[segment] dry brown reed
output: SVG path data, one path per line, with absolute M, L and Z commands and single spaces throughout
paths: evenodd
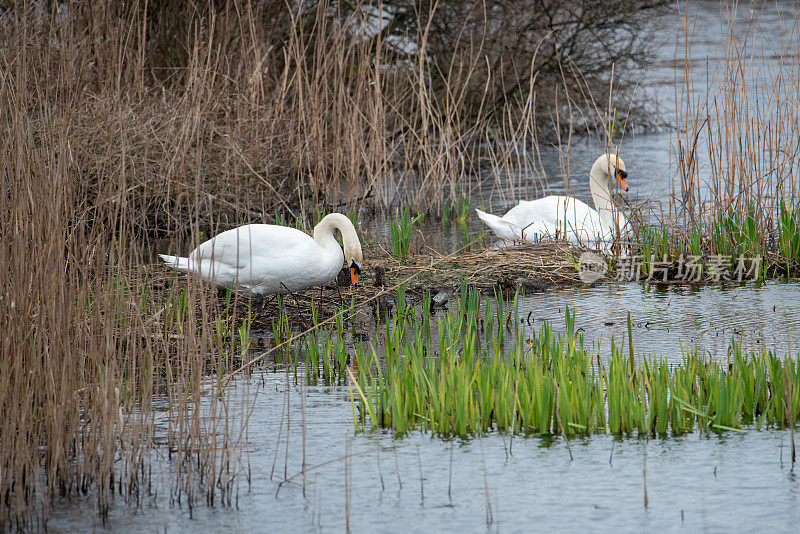
M 612 62 L 647 57 L 631 43 L 647 43 L 640 34 L 653 2 L 641 3 L 644 15 L 629 7 L 636 2 L 619 0 L 613 10 L 604 5 L 605 19 L 588 4 L 579 8 L 567 2 L 525 3 L 494 10 L 492 23 L 487 23 L 485 9 L 475 10 L 459 25 L 448 2 L 423 3 L 416 9 L 389 1 L 382 10 L 361 2 L 311 2 L 288 6 L 283 2 L 202 2 L 169 4 L 75 2 L 69 8 L 39 4 L 5 10 L 4 53 L 8 67 L 36 66 L 37 71 L 19 89 L 35 96 L 52 120 L 68 124 L 71 163 L 84 179 L 82 194 L 90 205 L 114 202 L 106 185 L 124 169 L 126 214 L 136 231 L 191 234 L 193 221 L 208 233 L 244 220 L 271 220 L 277 209 L 298 220 L 321 205 L 344 211 L 360 206 L 378 210 L 400 203 L 418 210 L 437 209 L 460 183 L 462 193 L 472 193 L 464 177 L 490 168 L 498 179 L 521 180 L 536 171 L 536 131 L 565 130 L 569 117 L 591 102 L 604 110 L 607 84 L 599 85 Z M 530 48 L 515 50 L 514 65 L 503 64 L 504 32 L 522 32 L 516 43 L 533 43 Z M 381 32 L 373 31 L 392 10 L 406 9 Z M 587 80 L 580 70 L 589 56 L 595 70 Z M 477 87 L 493 96 L 491 106 L 474 94 Z M 598 32 L 602 32 L 604 53 L 598 49 Z M 517 26 L 530 18 L 529 30 Z
M 220 374 L 231 354 L 216 335 L 213 320 L 217 293 L 193 295 L 205 289 L 190 284 L 188 298 L 203 305 L 186 307 L 182 319 L 175 316 L 177 295 L 157 294 L 141 266 L 143 251 L 132 243 L 134 232 L 123 208 L 113 203 L 89 211 L 80 198 L 83 181 L 70 162 L 68 124 L 48 129 L 56 144 L 39 142 L 31 113 L 18 112 L 11 121 L 12 133 L 0 139 L 4 161 L 2 207 L 0 318 L 3 347 L 0 363 L 0 403 L 3 419 L 0 435 L 0 492 L 5 506 L 0 524 L 19 527 L 46 520 L 50 503 L 56 497 L 79 498 L 89 494 L 103 519 L 116 496 L 139 506 L 149 496 L 149 454 L 156 440 L 166 440 L 175 463 L 174 501 L 192 506 L 204 496 L 209 502 L 231 502 L 241 458 L 239 443 L 244 422 L 228 414 L 228 400 L 210 396 L 201 399 L 199 386 L 208 374 Z M 189 392 L 194 403 L 182 403 L 157 430 L 154 419 L 160 403 L 183 399 Z M 20 110 L 37 105 L 18 93 Z
M 4 503 L 0 527 L 45 526 L 53 499 L 90 497 L 101 518 L 105 518 L 116 497 L 140 506 L 151 492 L 150 459 L 155 440 L 167 440 L 174 463 L 173 501 L 193 507 L 198 500 L 229 504 L 234 494 L 242 452 L 238 445 L 244 422 L 227 409 L 228 399 L 199 396 L 199 386 L 208 374 L 219 374 L 230 354 L 214 334 L 212 306 L 216 306 L 216 295 L 193 295 L 203 289 L 190 285 L 188 298 L 203 304 L 186 308 L 183 318 L 175 318 L 175 295 L 156 294 L 142 266 L 146 257 L 136 238 L 146 220 L 146 206 L 155 201 L 147 184 L 157 175 L 149 170 L 156 158 L 169 169 L 184 166 L 188 147 L 198 140 L 191 132 L 197 114 L 190 114 L 179 125 L 173 124 L 194 98 L 191 90 L 169 118 L 136 112 L 147 89 L 135 79 L 145 71 L 132 68 L 144 52 L 127 40 L 135 35 L 111 16 L 119 6 L 75 3 L 66 17 L 47 11 L 45 2 L 3 7 L 0 29 L 0 114 L 3 134 L 0 138 L 1 182 L 0 207 L 0 327 L 3 333 L 0 366 L 0 497 Z M 142 139 L 166 125 L 175 144 L 156 155 Z M 188 394 L 195 402 L 181 405 L 157 430 L 154 419 L 160 404 Z M 198 194 L 192 202 L 199 211 L 205 198 Z M 171 316 L 169 329 L 157 318 Z M 160 184 L 171 188 L 168 172 Z
M 714 237 L 714 224 L 730 213 L 736 214 L 739 227 L 752 210 L 765 253 L 778 251 L 778 208 L 783 199 L 790 208 L 798 203 L 797 171 L 800 161 L 800 93 L 797 59 L 800 55 L 800 18 L 783 19 L 778 27 L 765 27 L 759 20 L 760 12 L 734 2 L 721 5 L 724 35 L 717 57 L 699 60 L 692 55 L 693 24 L 689 2 L 680 6 L 686 21 L 682 54 L 683 74 L 675 89 L 678 104 L 675 120 L 677 131 L 675 190 L 665 220 L 667 225 L 679 221 L 687 230 L 700 229 L 709 237 Z M 722 253 L 711 240 L 705 250 L 709 253 Z

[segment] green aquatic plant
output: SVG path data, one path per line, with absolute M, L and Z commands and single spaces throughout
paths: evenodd
M 165 306 L 165 316 L 164 323 L 165 332 L 168 333 L 176 329 L 178 330 L 179 334 L 183 334 L 184 321 L 188 310 L 188 304 L 186 290 L 184 289 L 176 296 L 172 292 Z
M 470 212 L 471 206 L 471 201 L 469 197 L 464 196 L 457 202 L 452 205 L 453 216 L 456 221 L 460 224 L 464 224 L 467 220 Z
M 285 213 L 283 209 L 276 209 L 273 214 L 274 224 L 282 226 L 288 226 L 288 221 Z
M 703 251 L 704 237 L 702 227 L 699 226 L 695 226 L 687 230 L 687 232 L 679 237 L 678 254 L 689 254 L 697 258 L 700 258 Z
M 346 212 L 346 214 L 349 219 L 353 225 L 354 227 L 358 228 L 358 213 L 356 210 L 352 209 Z
M 712 224 L 712 245 L 715 253 L 734 258 L 741 256 L 752 257 L 762 256 L 764 247 L 763 233 L 757 215 L 755 206 L 751 204 L 746 213 L 742 214 L 731 209 L 715 219 Z
M 470 213 L 471 207 L 471 199 L 467 196 L 460 195 L 457 183 L 453 190 L 454 201 L 442 203 L 442 221 L 445 229 L 449 229 L 451 221 L 460 225 L 465 225 Z
M 408 256 L 413 226 L 422 220 L 425 215 L 421 214 L 412 219 L 407 208 L 401 209 L 401 215 L 399 220 L 391 222 L 390 229 L 390 238 L 392 253 L 397 259 L 406 259 Z
M 788 260 L 800 260 L 800 205 L 791 206 L 787 206 L 786 202 L 782 199 L 779 206 L 778 223 L 778 227 L 780 254 Z
M 639 235 L 639 253 L 641 257 L 642 275 L 659 277 L 658 269 L 674 270 L 685 275 L 689 274 L 684 270 L 687 263 L 692 265 L 691 278 L 696 280 L 705 279 L 719 280 L 732 278 L 761 280 L 770 266 L 764 263 L 764 252 L 771 250 L 766 244 L 776 241 L 782 242 L 780 254 L 789 259 L 794 242 L 800 248 L 800 234 L 795 238 L 795 217 L 788 208 L 783 207 L 778 222 L 778 240 L 764 238 L 771 231 L 764 227 L 764 220 L 753 204 L 743 213 L 730 209 L 719 213 L 706 224 L 699 223 L 691 226 L 682 231 L 673 231 L 667 225 L 643 227 Z
M 669 235 L 667 225 L 660 228 L 646 226 L 642 229 L 641 240 L 642 268 L 642 273 L 649 276 L 653 274 L 654 268 L 653 261 L 660 262 L 666 261 L 670 257 L 669 240 Z
M 621 138 L 624 128 L 626 121 L 620 119 L 619 115 L 617 110 L 615 109 L 612 116 L 610 116 L 608 122 L 607 127 L 607 131 L 610 138 L 612 142 L 615 142 Z
M 281 348 L 277 350 L 275 358 L 280 361 L 289 361 L 290 351 L 290 345 L 284 343 L 292 336 L 288 315 L 284 307 L 282 296 L 277 295 L 278 317 L 272 320 L 272 327 L 273 339 L 276 346 Z
M 356 365 L 349 382 L 354 389 L 354 425 L 358 431 L 374 427 L 391 428 L 399 434 L 418 429 L 446 436 L 469 436 L 493 430 L 526 434 L 585 434 L 604 431 L 615 435 L 678 435 L 694 431 L 741 431 L 742 425 L 785 427 L 800 415 L 800 363 L 787 357 L 782 359 L 769 352 L 744 354 L 737 339 L 731 341 L 727 363 L 706 358 L 699 350 L 683 352 L 680 362 L 671 364 L 661 357 L 634 358 L 630 337 L 619 346 L 612 337 L 609 358 L 603 363 L 599 350 L 585 349 L 582 334 L 575 331 L 575 315 L 569 308 L 565 314 L 565 333 L 556 335 L 546 321 L 537 333 L 524 331 L 517 316 L 511 323 L 501 294 L 494 301 L 481 301 L 476 291 L 463 283 L 455 307 L 437 315 L 435 329 L 422 327 L 414 313 L 395 312 L 388 318 L 382 342 L 367 349 L 359 345 L 355 352 Z M 504 337 L 498 333 L 513 324 L 512 336 Z

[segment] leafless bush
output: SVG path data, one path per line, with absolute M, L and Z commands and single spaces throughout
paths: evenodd
M 613 65 L 617 86 L 635 85 L 636 78 L 652 56 L 652 37 L 656 19 L 667 9 L 664 1 L 617 0 L 609 2 L 592 0 L 570 1 L 565 0 L 523 1 L 503 0 L 483 2 L 438 1 L 414 2 L 389 0 L 386 4 L 397 20 L 387 31 L 413 34 L 416 27 L 425 28 L 426 52 L 430 62 L 430 73 L 438 96 L 454 91 L 466 93 L 464 111 L 468 115 L 485 106 L 491 117 L 503 112 L 511 101 L 523 102 L 533 90 L 538 93 L 537 112 L 560 106 L 566 97 L 555 96 L 557 91 L 584 96 L 578 99 L 584 106 L 605 108 Z M 454 88 L 448 84 L 453 70 L 473 69 L 465 86 Z M 550 129 L 554 124 L 542 120 L 540 127 Z M 618 91 L 617 97 L 631 96 L 624 91 Z

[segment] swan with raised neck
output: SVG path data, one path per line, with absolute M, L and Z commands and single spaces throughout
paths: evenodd
M 624 191 L 628 191 L 626 166 L 623 161 L 617 154 L 604 154 L 597 158 L 590 171 L 590 189 L 595 207 L 600 216 L 603 229 L 617 232 L 625 229 L 627 222 L 624 216 L 614 204 L 611 191 L 611 187 L 615 180 Z
M 479 218 L 486 223 L 498 237 L 508 241 L 527 240 L 535 243 L 546 237 L 609 251 L 616 238 L 625 235 L 630 229 L 625 219 L 613 202 L 611 188 L 615 180 L 623 190 L 628 191 L 627 174 L 624 162 L 615 154 L 604 154 L 595 160 L 589 172 L 589 183 L 594 209 L 577 198 L 561 195 L 553 195 L 529 201 L 521 201 L 502 216 L 496 216 L 476 209 Z

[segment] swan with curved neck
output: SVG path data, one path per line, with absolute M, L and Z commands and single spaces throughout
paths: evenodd
M 200 245 L 186 257 L 160 255 L 167 265 L 178 271 L 197 274 L 202 279 L 218 285 L 241 288 L 257 295 L 280 294 L 297 291 L 324 284 L 334 279 L 345 264 L 349 267 L 352 285 L 356 285 L 363 260 L 360 242 L 354 226 L 345 215 L 334 213 L 326 216 L 315 226 L 312 237 L 297 229 L 277 225 L 255 224 L 246 225 L 223 232 Z M 343 248 L 339 244 L 334 233 L 337 229 L 342 235 Z
M 582 245 L 600 248 L 607 252 L 617 235 L 623 235 L 630 230 L 624 215 L 615 207 L 612 197 L 611 188 L 615 181 L 624 191 L 628 191 L 627 175 L 624 162 L 617 155 L 606 154 L 599 157 L 593 164 L 589 174 L 589 183 L 592 197 L 596 210 L 574 197 L 554 195 L 531 201 L 522 201 L 504 215 L 500 217 L 476 210 L 480 218 L 501 238 L 512 241 L 527 240 L 535 243 L 545 236 Z

